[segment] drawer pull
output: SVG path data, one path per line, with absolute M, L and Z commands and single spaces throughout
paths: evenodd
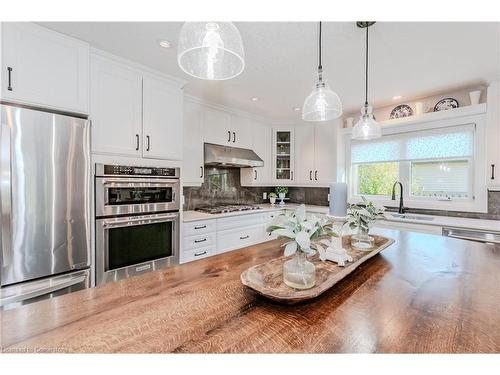
M 208 226 L 204 225 L 202 226 L 195 226 L 194 228 L 195 230 L 202 229 L 206 228 Z
M 196 240 L 195 239 L 194 243 L 199 243 L 207 241 L 207 240 L 205 237 L 204 239 Z
M 194 256 L 197 256 L 195 257 L 200 256 L 207 254 L 207 251 L 202 251 L 204 252 L 195 253 Z
M 242 240 L 247 239 L 251 236 L 247 235 L 239 238 L 241 239 L 239 240 Z

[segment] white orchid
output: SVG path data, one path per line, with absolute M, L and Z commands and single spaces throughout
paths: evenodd
M 277 216 L 267 230 L 278 236 L 278 238 L 286 238 L 292 240 L 284 243 L 284 255 L 287 256 L 293 255 L 297 250 L 311 255 L 318 251 L 321 260 L 325 260 L 326 256 L 324 248 L 317 242 L 312 241 L 321 236 L 338 236 L 332 230 L 333 220 L 326 218 L 319 218 L 312 214 L 307 219 L 305 205 L 301 205 L 292 213 L 288 213 Z

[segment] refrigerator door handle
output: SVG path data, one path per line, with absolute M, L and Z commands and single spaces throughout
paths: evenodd
M 1 266 L 5 267 L 11 263 L 11 211 L 11 171 L 10 167 L 11 155 L 10 129 L 8 124 L 6 122 L 6 109 L 3 107 L 2 114 L 2 118 L 0 132 L 0 150 L 1 154 L 0 165 L 0 206 L 1 246 Z
M 64 289 L 83 282 L 87 279 L 87 275 L 85 274 L 77 276 L 73 275 L 70 277 L 48 286 L 42 287 L 35 289 L 29 290 L 23 293 L 12 295 L 10 295 L 0 298 L 0 306 L 4 306 L 13 303 L 20 302 L 34 298 L 38 297 Z

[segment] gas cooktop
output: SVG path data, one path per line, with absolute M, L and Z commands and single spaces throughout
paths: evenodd
M 227 205 L 211 206 L 201 207 L 194 210 L 198 211 L 211 214 L 216 214 L 234 212 L 240 211 L 257 210 L 261 209 L 262 208 L 256 205 L 242 205 L 238 204 L 236 205 Z

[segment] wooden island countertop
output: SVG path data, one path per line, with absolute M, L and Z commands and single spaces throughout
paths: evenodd
M 269 242 L 194 262 L 146 274 L 129 279 L 43 301 L 1 313 L 1 348 L 3 352 L 120 352 L 153 353 L 161 352 L 192 353 L 250 352 L 307 353 L 368 352 L 441 353 L 500 352 L 500 247 L 438 236 L 406 232 L 378 230 L 374 232 L 396 239 L 396 243 L 362 265 L 352 274 L 314 301 L 298 306 L 279 305 L 256 295 L 241 284 L 240 273 L 249 267 L 282 255 L 277 241 Z

